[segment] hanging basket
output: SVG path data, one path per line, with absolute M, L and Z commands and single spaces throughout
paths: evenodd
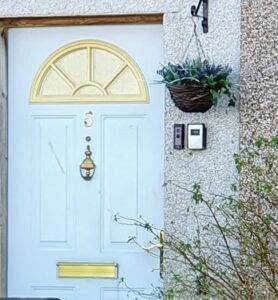
M 170 92 L 171 97 L 177 107 L 181 110 L 185 112 L 205 112 L 210 109 L 213 104 L 211 100 L 211 96 L 210 89 L 206 87 L 203 87 L 199 85 L 179 85 L 181 86 L 168 84 L 166 85 Z

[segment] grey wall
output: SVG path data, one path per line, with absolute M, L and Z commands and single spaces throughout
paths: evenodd
M 239 137 L 239 123 L 238 108 L 227 108 L 227 103 L 218 106 L 203 114 L 199 113 L 190 114 L 181 112 L 174 106 L 167 93 L 166 101 L 165 148 L 165 169 L 166 181 L 171 181 L 189 187 L 198 182 L 202 184 L 204 188 L 217 192 L 225 190 L 234 179 L 234 165 L 232 155 L 238 151 Z M 231 65 L 235 74 L 235 83 L 238 79 L 240 58 L 240 0 L 231 1 L 210 1 L 209 22 L 209 34 L 204 34 L 199 29 L 199 34 L 203 47 L 209 58 L 218 63 Z M 183 8 L 179 13 L 169 13 L 165 15 L 165 61 L 178 61 L 183 57 L 184 47 L 192 34 L 192 21 L 189 15 L 191 1 L 185 1 Z M 172 142 L 173 138 L 173 123 L 186 123 L 201 122 L 206 124 L 208 131 L 208 143 L 206 151 L 173 150 Z M 166 224 L 174 219 L 181 227 L 184 222 L 183 213 L 191 196 L 182 194 L 180 190 L 170 185 L 166 191 L 165 200 L 165 210 Z
M 167 12 L 178 11 L 181 5 L 181 0 L 174 1 L 170 0 L 102 0 L 26 0 L 24 1 L 20 0 L 0 0 L 0 15 L 4 17 L 15 16 L 55 16 L 87 15 L 104 14 L 121 14 L 134 13 Z
M 278 1 L 274 0 L 242 0 L 241 53 L 241 85 L 240 126 L 240 148 L 242 152 L 253 147 L 254 142 L 257 138 L 262 137 L 268 138 L 278 134 L 278 18 Z M 241 192 L 245 200 L 251 203 L 263 203 L 266 201 L 255 197 L 259 195 L 251 189 L 258 179 L 254 179 L 253 175 L 257 178 L 254 172 L 247 173 L 243 172 L 241 179 Z M 276 240 L 272 240 L 271 235 L 268 235 L 268 243 L 276 248 L 273 252 L 277 249 Z M 263 204 L 263 207 L 269 207 L 268 204 Z M 278 210 L 271 212 L 277 215 Z M 265 288 L 258 283 L 259 288 Z M 268 298 L 266 290 L 265 298 Z M 264 156 L 267 153 L 263 152 Z
M 278 1 L 270 0 L 242 0 L 242 31 L 241 46 L 242 50 L 241 57 L 241 65 L 242 71 L 241 80 L 243 85 L 241 99 L 241 107 L 240 111 L 241 117 L 241 145 L 242 149 L 251 144 L 257 138 L 261 136 L 268 137 L 278 133 L 278 42 Z
M 239 141 L 239 121 L 238 108 L 229 108 L 224 104 L 212 109 L 204 114 L 199 113 L 191 114 L 181 112 L 173 104 L 166 91 L 165 130 L 165 181 L 171 181 L 191 187 L 194 182 L 200 182 L 206 188 L 216 192 L 227 188 L 233 180 L 234 168 L 232 154 L 238 151 Z M 116 0 L 81 0 L 62 1 L 54 0 L 50 1 L 36 0 L 0 0 L 0 17 L 67 15 L 82 15 L 136 13 L 143 13 L 160 12 L 164 13 L 164 24 L 165 34 L 164 39 L 165 61 L 178 61 L 183 58 L 185 46 L 190 38 L 193 30 L 193 25 L 190 15 L 190 8 L 193 4 L 197 5 L 198 0 Z M 219 63 L 231 65 L 237 74 L 239 73 L 240 63 L 240 0 L 221 1 L 217 0 L 210 0 L 209 7 L 209 33 L 204 35 L 199 27 L 199 34 L 205 50 L 209 57 Z M 173 123 L 180 123 L 186 124 L 190 122 L 204 122 L 208 129 L 208 149 L 201 152 L 194 152 L 187 150 L 178 151 L 173 149 L 172 145 L 173 137 Z M 181 228 L 185 222 L 183 213 L 190 199 L 190 195 L 184 195 L 179 189 L 169 184 L 165 191 L 165 220 L 166 228 L 173 219 Z M 196 49 L 192 48 L 190 54 L 194 56 Z
M 167 93 L 166 101 L 165 150 L 165 173 L 166 181 L 173 182 L 166 185 L 165 196 L 165 217 L 166 229 L 184 238 L 182 232 L 186 230 L 194 230 L 194 220 L 188 218 L 186 211 L 191 199 L 192 194 L 185 192 L 171 183 L 190 189 L 194 183 L 200 183 L 205 190 L 218 194 L 230 190 L 230 184 L 235 181 L 235 172 L 233 154 L 238 152 L 239 140 L 239 119 L 238 108 L 227 108 L 227 103 L 218 106 L 203 114 L 199 113 L 190 114 L 181 112 L 174 106 Z M 209 34 L 204 34 L 199 29 L 199 36 L 208 57 L 218 63 L 231 65 L 234 70 L 235 83 L 238 83 L 240 56 L 240 0 L 232 1 L 210 1 L 209 20 Z M 188 12 L 192 1 L 185 1 L 183 10 L 178 13 L 169 13 L 165 15 L 165 61 L 179 61 L 184 55 L 183 49 L 192 34 L 192 22 Z M 199 152 L 187 150 L 173 150 L 172 144 L 173 136 L 173 123 L 187 124 L 196 122 L 206 123 L 208 131 L 208 141 L 207 150 Z M 182 264 L 168 261 L 166 269 L 175 273 L 187 275 Z M 186 53 L 191 56 L 196 56 L 196 49 L 192 48 L 194 52 Z M 193 299 L 193 295 L 184 295 L 184 299 Z M 166 276 L 166 285 L 171 283 L 167 281 L 172 276 Z M 173 258 L 172 253 L 166 253 L 166 256 Z

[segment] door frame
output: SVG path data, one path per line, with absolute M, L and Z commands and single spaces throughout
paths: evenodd
M 9 28 L 37 27 L 62 26 L 95 25 L 107 25 L 140 24 L 163 24 L 163 16 L 162 12 L 157 14 L 138 14 L 116 15 L 108 15 L 88 16 L 84 17 L 80 16 L 51 17 L 19 18 L 4 18 L 0 19 L 0 297 L 7 297 L 8 249 L 8 194 L 7 190 L 8 184 L 8 156 L 7 152 L 8 146 L 8 110 L 7 77 L 8 73 L 7 58 L 7 50 L 8 46 L 7 41 L 7 32 Z

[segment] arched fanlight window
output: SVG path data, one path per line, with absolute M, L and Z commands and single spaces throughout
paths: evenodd
M 68 103 L 91 102 L 148 102 L 149 98 L 147 85 L 143 75 L 139 67 L 136 63 L 126 52 L 112 44 L 103 41 L 95 40 L 84 40 L 69 44 L 55 51 L 42 65 L 33 81 L 30 98 L 30 103 Z

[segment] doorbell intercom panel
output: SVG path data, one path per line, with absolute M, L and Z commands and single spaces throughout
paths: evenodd
M 207 139 L 207 130 L 204 124 L 200 123 L 196 124 L 188 124 L 187 127 L 187 139 L 188 149 L 195 150 L 202 150 L 206 149 Z
M 180 150 L 184 149 L 185 131 L 185 125 L 183 124 L 174 124 L 174 149 Z

